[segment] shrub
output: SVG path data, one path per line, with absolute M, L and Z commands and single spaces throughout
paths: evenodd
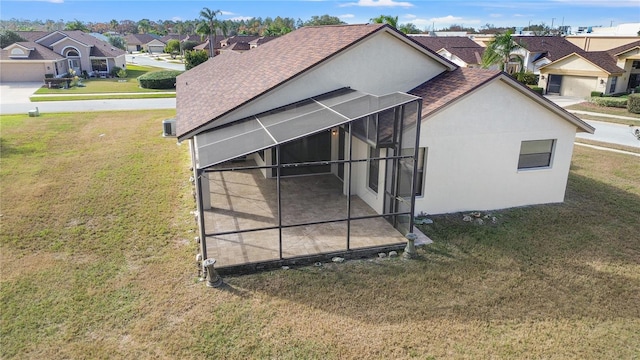
M 122 70 L 122 68 L 117 66 L 113 66 L 110 71 L 110 75 L 114 77 L 117 76 L 118 72 Z
M 123 79 L 127 77 L 127 71 L 125 69 L 121 69 L 117 72 L 116 76 L 119 78 Z
M 541 87 L 536 86 L 532 86 L 531 88 L 533 91 L 539 93 L 537 94 L 543 95 L 543 88 Z
M 198 45 L 198 43 L 197 42 L 188 40 L 189 41 L 184 41 L 182 47 L 183 51 L 192 50 L 193 50 L 194 47 Z
M 631 113 L 640 114 L 640 93 L 636 93 L 638 94 L 633 94 L 629 95 L 627 105 L 627 110 Z
M 610 107 L 625 108 L 627 107 L 627 99 L 625 98 L 609 97 L 592 97 L 590 101 L 600 106 Z
M 73 78 L 65 77 L 63 78 L 45 78 L 45 84 L 49 87 L 57 88 L 62 87 L 70 87 L 73 80 Z
M 185 51 L 185 69 L 188 70 L 207 61 L 209 57 L 208 53 L 204 50 L 198 51 L 195 50 L 191 51 Z
M 636 93 L 640 93 L 640 86 L 636 86 L 638 87 L 635 87 L 634 92 Z
M 595 91 L 591 91 L 590 96 L 593 97 L 601 97 L 603 96 L 603 92 Z
M 157 89 L 171 89 L 175 88 L 176 77 L 182 73 L 181 71 L 168 70 L 164 71 L 151 72 L 143 75 L 137 78 L 139 83 L 142 88 Z
M 164 49 L 164 52 L 168 54 L 177 53 L 179 53 L 180 49 L 180 41 L 175 39 L 172 39 L 168 41 L 167 44 Z
M 531 72 L 521 72 L 516 74 L 516 79 L 520 82 L 527 85 L 537 85 L 538 83 L 538 76 Z

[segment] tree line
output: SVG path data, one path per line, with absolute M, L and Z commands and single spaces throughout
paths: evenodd
M 0 30 L 25 31 L 79 30 L 104 34 L 154 34 L 162 36 L 175 33 L 188 34 L 201 34 L 204 38 L 207 34 L 202 34 L 204 28 L 208 27 L 206 18 L 201 16 L 196 19 L 183 21 L 142 19 L 137 21 L 131 20 L 119 20 L 113 19 L 108 22 L 86 22 L 76 19 L 71 21 L 57 20 L 29 20 L 12 18 L 8 20 L 0 20 Z M 304 26 L 313 26 L 346 24 L 340 18 L 326 14 L 319 16 L 313 16 L 306 20 L 283 17 L 255 17 L 250 19 L 226 20 L 217 20 L 219 29 L 224 29 L 229 36 L 236 35 L 278 36 Z M 454 24 L 436 29 L 434 24 L 428 28 L 419 29 L 414 23 L 399 23 L 397 16 L 381 15 L 369 20 L 373 22 L 381 22 L 390 24 L 405 33 L 427 33 L 431 31 L 455 31 L 471 33 L 492 34 L 504 33 L 509 30 L 515 31 L 515 27 L 498 27 L 492 24 L 485 24 L 478 29 L 458 24 Z M 537 34 L 544 35 L 549 34 L 553 30 L 548 26 L 542 23 L 527 26 L 522 29 L 526 31 L 532 31 Z

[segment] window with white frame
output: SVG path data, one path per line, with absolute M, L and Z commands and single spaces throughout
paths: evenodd
M 540 140 L 522 141 L 519 157 L 518 169 L 523 169 L 542 168 L 551 166 L 555 141 L 554 139 L 548 139 L 544 140 Z

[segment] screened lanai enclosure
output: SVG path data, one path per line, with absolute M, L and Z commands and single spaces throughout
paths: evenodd
M 191 146 L 196 182 L 201 253 L 203 259 L 216 259 L 216 269 L 229 273 L 294 263 L 304 260 L 402 247 L 406 242 L 405 235 L 412 231 L 416 181 L 421 104 L 418 97 L 399 92 L 381 96 L 376 96 L 345 88 L 292 104 L 212 129 L 194 137 Z

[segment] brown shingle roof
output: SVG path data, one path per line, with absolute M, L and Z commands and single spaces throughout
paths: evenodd
M 180 75 L 177 80 L 177 135 L 181 137 L 199 128 L 297 76 L 370 35 L 389 26 L 378 24 L 344 25 L 317 27 L 304 27 L 242 54 L 227 52 L 208 61 Z M 257 73 L 260 76 L 250 76 Z
M 518 36 L 513 39 L 521 46 L 532 53 L 538 53 L 540 54 L 539 58 L 546 58 L 553 62 L 570 54 L 584 52 L 581 48 L 575 45 L 562 37 L 556 36 Z
M 63 33 L 69 37 L 77 41 L 86 45 L 91 46 L 91 51 L 90 56 L 99 57 L 116 57 L 127 53 L 123 50 L 115 47 L 109 43 L 101 40 L 87 33 L 81 31 L 75 30 L 77 31 L 64 31 Z
M 62 55 L 56 53 L 48 48 L 34 42 L 18 42 L 16 43 L 26 48 L 33 49 L 30 53 L 28 58 L 11 58 L 8 50 L 3 49 L 0 53 L 0 60 L 54 60 L 65 59 Z
M 438 111 L 448 106 L 457 100 L 462 98 L 473 91 L 490 82 L 500 78 L 511 84 L 518 90 L 557 114 L 577 127 L 578 131 L 593 133 L 595 129 L 591 126 L 580 119 L 544 97 L 536 93 L 507 74 L 496 70 L 492 70 L 473 68 L 459 68 L 455 70 L 443 73 L 410 91 L 409 93 L 422 98 L 422 119 L 426 118 Z
M 159 36 L 157 36 L 150 34 L 129 34 L 125 36 L 125 42 L 129 45 L 144 45 L 154 40 L 158 40 L 162 42 L 162 41 Z
M 617 62 L 615 58 L 605 51 L 598 51 L 596 52 L 583 52 L 578 54 L 607 72 L 613 74 L 619 74 L 624 73 L 624 69 L 622 69 L 617 66 Z
M 458 68 L 457 70 L 445 72 L 409 91 L 409 93 L 422 98 L 422 113 L 423 119 L 438 110 L 482 85 L 499 76 L 501 72 L 497 70 L 493 70 L 469 68 Z
M 631 49 L 636 47 L 640 47 L 640 40 L 608 50 L 606 51 L 612 56 L 616 56 Z
M 410 36 L 410 38 L 430 49 L 436 52 L 442 49 L 444 49 L 462 60 L 468 64 L 477 64 L 481 63 L 481 58 L 484 51 L 484 48 L 472 40 L 467 37 L 459 36 L 444 37 L 422 36 Z

